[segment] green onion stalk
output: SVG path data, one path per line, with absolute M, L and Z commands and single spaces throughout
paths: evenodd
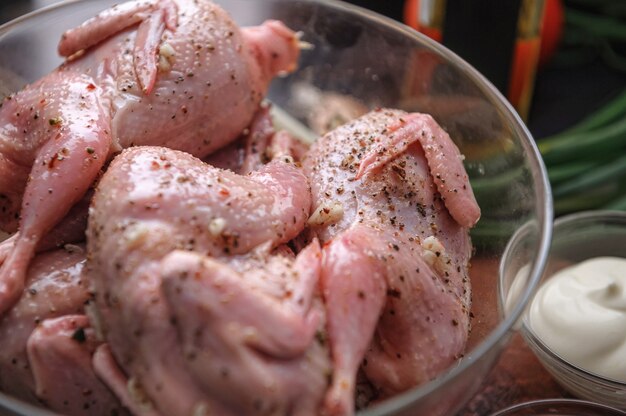
M 555 217 L 579 211 L 601 209 L 626 210 L 626 87 L 598 109 L 567 129 L 548 137 L 537 138 L 536 142 L 546 167 L 553 194 L 554 212 Z M 626 50 L 626 1 L 602 0 L 565 0 L 565 25 L 562 42 L 550 65 L 559 67 L 581 65 L 600 58 L 606 66 L 618 72 L 626 72 L 626 56 L 620 55 L 620 51 Z M 497 247 L 499 242 L 505 241 L 527 220 L 532 220 L 532 207 L 503 206 L 509 201 L 520 201 L 510 194 L 516 191 L 514 185 L 524 181 L 523 175 L 529 175 L 528 169 L 522 165 L 500 173 L 484 174 L 469 171 L 474 192 L 485 213 L 490 216 L 481 219 L 471 234 L 476 246 Z M 484 162 L 487 166 L 493 163 L 488 160 Z
M 568 129 L 552 136 L 537 139 L 537 146 L 543 158 L 552 188 L 554 211 L 556 217 L 578 211 L 600 209 L 626 210 L 626 88 L 621 93 L 599 109 Z M 529 174 L 528 169 L 521 165 L 503 172 L 490 175 L 471 175 L 472 188 L 480 205 L 489 216 L 481 220 L 472 232 L 472 237 L 475 244 L 487 248 L 495 246 L 511 237 L 514 231 L 524 223 L 524 215 L 510 216 L 511 211 L 518 214 L 528 213 L 526 220 L 531 218 L 532 207 L 508 206 L 502 201 L 518 201 L 524 198 L 516 198 L 510 195 L 517 191 L 515 185 L 523 182 Z

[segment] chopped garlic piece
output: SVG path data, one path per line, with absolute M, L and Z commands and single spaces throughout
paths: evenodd
M 435 253 L 431 251 L 427 250 L 425 250 L 422 255 L 423 258 L 426 263 L 430 266 L 434 267 L 437 261 L 437 257 Z
M 440 273 L 443 273 L 447 269 L 448 257 L 445 251 L 445 248 L 439 240 L 434 236 L 429 236 L 422 241 L 421 245 L 424 250 L 422 256 L 427 263 Z
M 175 52 L 172 46 L 168 43 L 163 43 L 159 49 L 159 56 L 158 67 L 159 71 L 163 72 L 167 72 L 171 70 L 172 64 L 174 60 Z
M 153 404 L 152 404 L 140 383 L 135 377 L 131 377 L 127 383 L 127 389 L 129 393 L 130 398 L 141 407 L 142 410 L 147 411 L 153 409 Z
M 150 232 L 149 228 L 144 225 L 138 225 L 134 227 L 130 227 L 125 231 L 124 235 L 128 249 L 133 249 L 137 248 L 143 244 L 149 236 Z
M 339 221 L 343 218 L 344 212 L 343 205 L 337 201 L 333 201 L 327 204 L 321 204 L 313 213 L 308 220 L 308 224 L 314 226 L 318 226 L 327 225 L 335 223 Z
M 86 315 L 87 315 L 91 326 L 94 330 L 97 341 L 106 342 L 104 334 L 102 322 L 102 318 L 99 309 L 95 305 L 94 301 L 89 301 L 85 306 L 84 310 Z
M 167 58 L 171 58 L 175 55 L 175 51 L 172 46 L 168 43 L 164 43 L 160 46 L 159 50 L 159 54 L 164 57 Z
M 209 222 L 209 230 L 210 234 L 214 237 L 221 235 L 225 228 L 227 224 L 226 220 L 223 218 L 215 218 Z
M 251 343 L 258 342 L 258 332 L 255 328 L 251 327 L 245 327 L 243 330 L 243 338 L 242 336 L 243 341 L 247 343 Z
M 171 69 L 171 65 L 168 59 L 161 55 L 162 56 L 159 56 L 158 68 L 160 72 L 169 72 Z
M 422 247 L 426 250 L 433 252 L 436 252 L 443 253 L 445 250 L 444 246 L 441 243 L 435 236 L 429 236 L 422 241 Z
M 203 402 L 200 402 L 194 406 L 192 413 L 192 416 L 209 416 L 210 413 L 208 404 Z
M 311 50 L 315 48 L 315 47 L 312 43 L 302 40 L 304 33 L 305 32 L 299 31 L 295 33 L 295 40 L 300 50 Z

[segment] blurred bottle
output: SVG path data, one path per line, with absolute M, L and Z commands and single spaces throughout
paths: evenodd
M 544 11 L 544 0 L 406 0 L 404 4 L 404 22 L 435 40 L 444 44 L 471 64 L 490 80 L 509 100 L 523 119 L 527 119 L 533 90 L 541 43 L 541 24 Z
M 405 4 L 404 15 L 404 22 L 414 28 L 425 34 L 438 42 L 442 42 L 442 34 L 443 20 L 445 13 L 446 0 L 407 0 Z

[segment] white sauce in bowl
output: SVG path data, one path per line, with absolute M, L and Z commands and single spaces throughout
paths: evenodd
M 622 382 L 626 382 L 626 258 L 610 257 L 596 257 L 564 269 L 546 280 L 531 303 L 528 317 L 530 328 L 551 350 L 572 364 L 593 373 Z

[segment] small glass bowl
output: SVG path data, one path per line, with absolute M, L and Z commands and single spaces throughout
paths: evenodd
M 539 286 L 562 268 L 594 257 L 603 256 L 626 257 L 626 212 L 598 210 L 573 214 L 557 219 L 553 229 L 553 239 L 546 268 Z M 546 369 L 555 379 L 560 384 L 574 396 L 626 410 L 626 383 L 610 379 L 583 369 L 564 359 L 556 352 L 550 349 L 533 331 L 528 320 L 528 312 L 523 317 L 520 330 L 526 342 Z
M 608 406 L 587 401 L 570 399 L 547 399 L 527 402 L 518 404 L 499 411 L 490 416 L 624 416 L 626 413 L 614 408 Z

